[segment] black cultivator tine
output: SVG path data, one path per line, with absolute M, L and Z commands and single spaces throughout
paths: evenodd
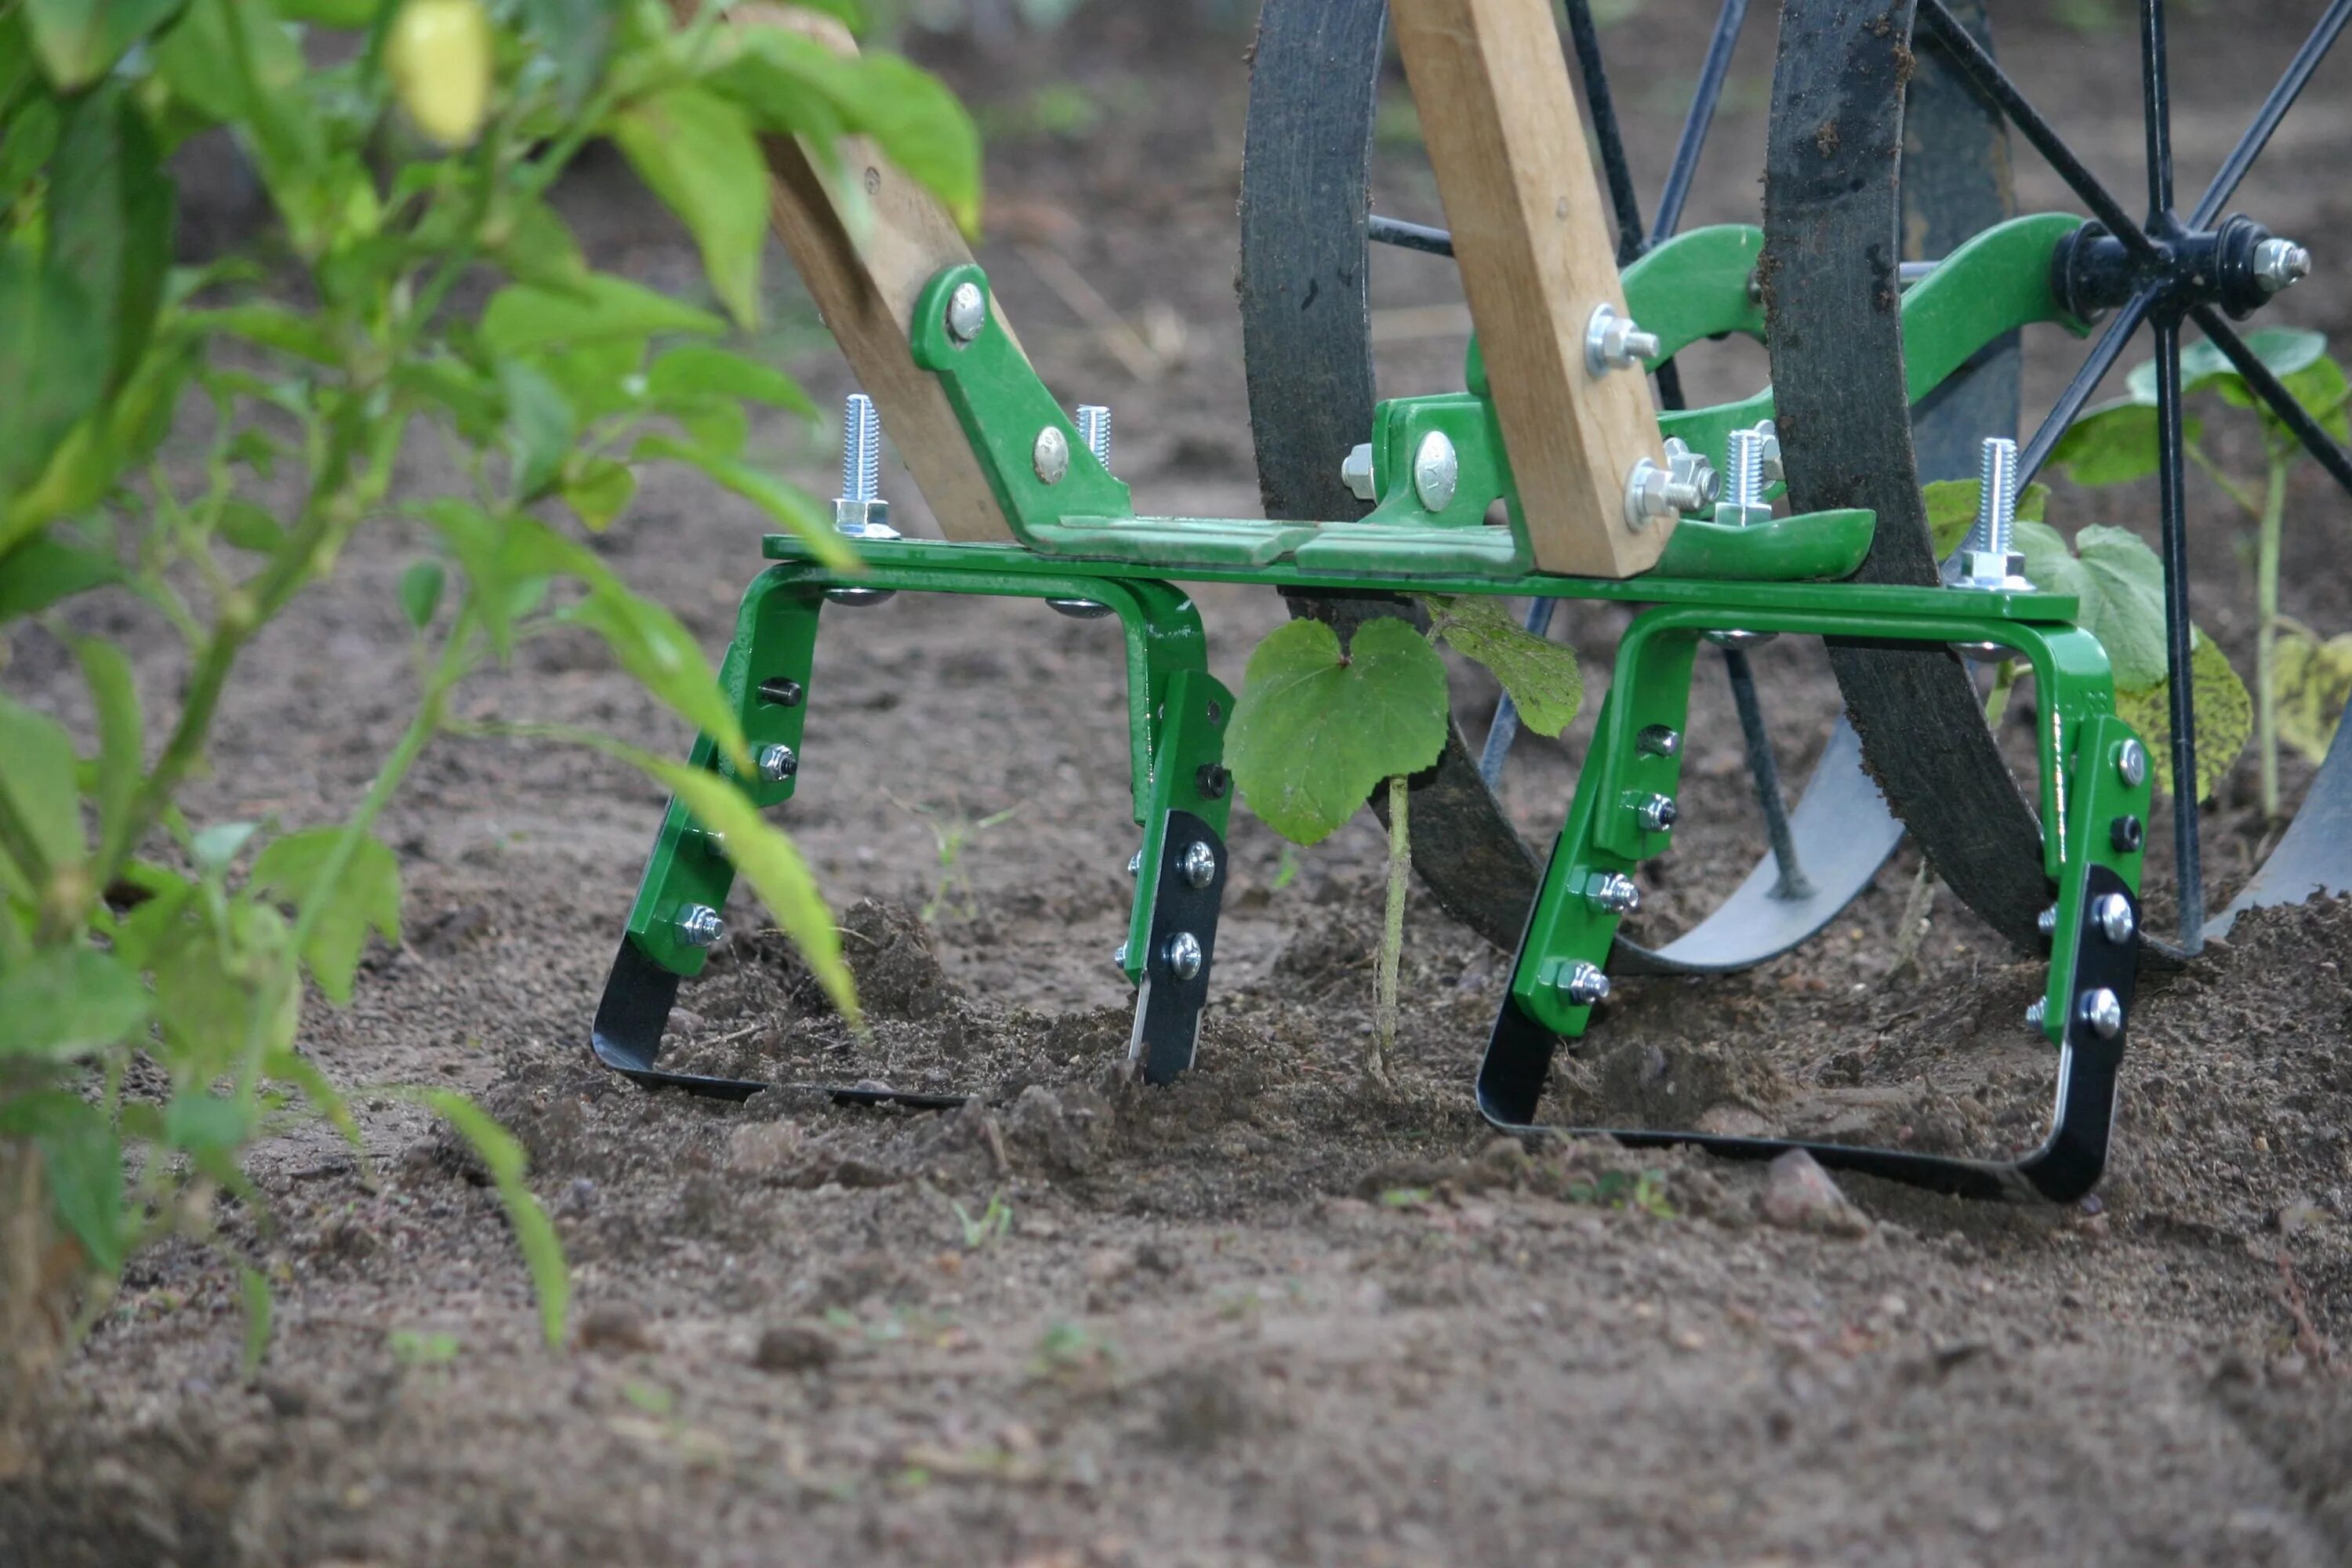
M 1168 1085 L 1192 1068 L 1197 1050 L 1202 1015 L 1208 994 L 1221 903 L 1227 873 L 1227 852 L 1223 838 L 1208 822 L 1187 811 L 1171 810 L 1163 836 L 1148 951 L 1143 963 L 1129 1055 L 1149 1084 Z M 1197 852 L 1205 850 L 1209 858 L 1205 880 Z

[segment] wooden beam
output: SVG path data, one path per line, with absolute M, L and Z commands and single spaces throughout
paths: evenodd
M 772 223 L 793 264 L 949 540 L 1011 542 L 1013 536 L 980 465 L 936 378 L 915 366 L 908 338 L 918 293 L 940 268 L 972 260 L 961 233 L 935 197 L 878 154 L 866 138 L 845 138 L 836 148 L 840 167 L 865 184 L 869 213 L 855 237 L 836 208 L 822 174 L 798 140 L 772 136 L 765 144 L 772 174 Z M 778 26 L 816 37 L 846 54 L 856 44 L 839 24 L 813 13 L 777 5 L 743 5 L 729 11 L 730 26 Z M 681 16 L 698 13 L 701 0 L 672 0 Z
M 1642 457 L 1663 461 L 1662 440 L 1646 376 L 1635 368 L 1592 374 L 1586 365 L 1584 333 L 1597 306 L 1626 310 L 1600 193 L 1548 0 L 1391 0 L 1391 17 L 1433 165 L 1538 565 L 1549 573 L 1618 578 L 1648 569 L 1664 550 L 1672 517 L 1636 527 L 1624 517 L 1626 478 Z

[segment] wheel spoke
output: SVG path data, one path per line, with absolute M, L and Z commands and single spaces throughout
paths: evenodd
M 1916 16 L 1981 93 L 2000 109 L 2108 229 L 2144 263 L 2161 267 L 2165 257 L 2020 91 L 1985 49 L 1961 26 L 1939 0 L 1919 0 Z
M 2203 230 L 2218 217 L 2352 16 L 2352 0 L 2333 0 L 2209 185 L 2189 222 L 2191 228 Z
M 1454 253 L 1450 233 L 1444 229 L 1372 215 L 1368 219 L 1367 236 L 1370 242 L 1450 258 Z
M 2211 306 L 2199 305 L 2191 313 L 2209 340 L 2229 359 L 2251 388 L 2292 431 L 2311 454 L 2348 492 L 2352 492 L 2352 458 Z
M 1638 199 L 1614 108 L 1589 0 L 1566 0 L 1566 12 L 1601 163 L 1619 226 L 1618 260 L 1622 268 L 1643 254 L 1644 231 Z
M 1649 239 L 1654 246 L 1676 233 L 1683 210 L 1743 26 L 1748 0 L 1724 0 L 1659 203 Z
M 1480 755 L 1477 770 L 1489 790 L 1496 789 L 1519 727 L 1518 712 L 1510 693 L 1506 689 L 1501 695 Z M 1559 601 L 1547 595 L 1531 599 L 1523 621 L 1524 629 L 1536 637 L 1548 637 Z
M 2154 229 L 2168 221 L 2172 206 L 2173 179 L 2164 0 L 2143 0 L 2140 7 L 2144 109 L 2148 196 L 2148 226 Z
M 2131 298 L 2114 318 L 2024 449 L 2020 463 L 2020 485 L 2034 477 L 2147 315 L 2156 300 L 2156 289 L 2148 289 Z
M 2174 814 L 2174 832 L 2182 947 L 2192 953 L 2201 947 L 2204 916 L 2195 751 L 2191 635 L 2183 489 L 2183 454 L 2179 319 L 2160 312 L 2155 321 L 2162 556 L 2165 569 L 2165 602 Z
M 1784 900 L 1810 899 L 1815 892 L 1799 860 L 1777 768 L 1748 658 L 1744 651 L 1726 647 L 1722 655 L 1740 724 L 1751 777 L 1756 788 L 1778 874 L 1773 897 Z

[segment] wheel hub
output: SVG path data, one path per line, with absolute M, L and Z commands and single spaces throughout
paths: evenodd
M 2084 321 L 2093 321 L 2151 288 L 2158 292 L 2158 306 L 2177 313 L 2205 304 L 2218 305 L 2234 319 L 2243 319 L 2308 274 L 2311 256 L 2304 247 L 2242 215 L 2232 215 L 2213 229 L 2192 229 L 2169 217 L 2146 230 L 2150 247 L 2131 246 L 2097 221 L 2090 222 L 2060 245 L 2053 258 L 2053 290 L 2063 305 Z

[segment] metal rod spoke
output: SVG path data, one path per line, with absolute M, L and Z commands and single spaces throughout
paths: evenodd
M 2154 229 L 2168 219 L 2172 208 L 2173 179 L 2164 0 L 2142 0 L 2140 8 L 2144 112 L 2148 196 L 2148 226 Z
M 1454 250 L 1450 233 L 1444 229 L 1372 215 L 1368 220 L 1367 236 L 1370 242 L 1450 258 Z
M 1996 107 L 2000 109 L 2110 231 L 2144 263 L 2161 267 L 2166 258 L 2025 98 L 1990 55 L 1938 0 L 1919 0 L 1916 16 L 1977 88 Z
M 1766 824 L 1769 841 L 1779 876 L 1772 896 L 1787 900 L 1810 898 L 1814 890 L 1799 861 L 1774 755 L 1755 685 L 1752 668 L 1745 651 L 1727 647 L 1723 651 L 1724 663 L 1740 724 L 1748 766 Z
M 1566 0 L 1565 8 L 1605 177 L 1615 210 L 1619 231 L 1618 259 L 1622 268 L 1643 254 L 1644 231 L 1638 199 L 1614 108 L 1589 0 Z
M 2251 388 L 2293 432 L 2311 454 L 2347 491 L 2352 491 L 2352 458 L 2212 307 L 2200 304 L 2190 312 L 2207 337 L 2229 359 Z
M 1496 788 L 1520 725 L 1516 703 L 1507 689 L 1501 695 L 1480 755 L 1477 771 L 1489 790 Z M 1548 596 L 1531 598 L 1522 624 L 1529 635 L 1548 637 L 1559 600 Z
M 2033 478 L 2148 314 L 2158 292 L 2149 288 L 2129 300 L 2108 325 L 2026 447 L 2020 462 L 2020 485 Z
M 2181 945 L 2191 953 L 2201 948 L 2204 913 L 2195 751 L 2191 633 L 2183 488 L 2183 450 L 2179 318 L 2159 312 L 2154 325 L 2158 391 L 2161 542 L 2165 572 L 2165 599 L 2175 845 Z
M 2276 129 L 2352 16 L 2352 0 L 2333 0 L 2205 191 L 2188 224 L 2194 230 L 2211 226 L 2266 146 Z
M 1748 0 L 1724 0 L 1699 75 L 1698 81 L 1664 187 L 1650 235 L 1653 246 L 1675 234 L 1744 24 Z

